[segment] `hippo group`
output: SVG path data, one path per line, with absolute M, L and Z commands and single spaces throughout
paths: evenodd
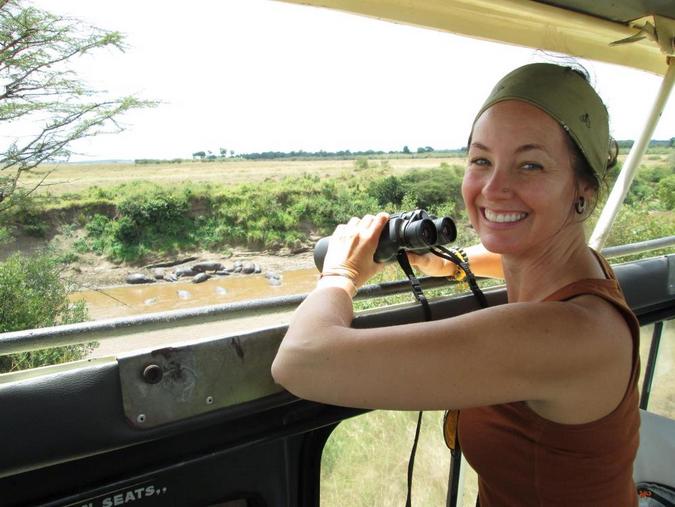
M 179 267 L 172 271 L 168 271 L 162 267 L 155 267 L 152 272 L 153 276 L 149 276 L 144 273 L 135 273 L 129 274 L 126 278 L 126 283 L 131 284 L 142 284 L 153 283 L 160 281 L 175 282 L 182 278 L 191 277 L 192 283 L 200 283 L 209 279 L 214 276 L 227 276 L 233 273 L 249 274 L 262 273 L 260 265 L 256 263 L 250 262 L 235 261 L 232 267 L 226 267 L 223 263 L 212 261 L 203 261 L 187 266 Z

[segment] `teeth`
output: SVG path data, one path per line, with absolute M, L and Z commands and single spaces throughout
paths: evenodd
M 486 208 L 485 211 L 485 215 L 488 220 L 492 222 L 505 223 L 517 222 L 523 219 L 527 216 L 527 213 L 522 212 L 502 213 L 496 213 Z

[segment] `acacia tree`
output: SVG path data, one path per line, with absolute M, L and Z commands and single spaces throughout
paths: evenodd
M 43 183 L 48 173 L 30 187 L 21 187 L 21 175 L 47 161 L 67 160 L 71 154 L 69 147 L 76 140 L 105 133 L 117 133 L 124 129 L 117 120 L 121 114 L 136 108 L 152 106 L 157 104 L 130 96 L 111 98 L 105 96 L 105 92 L 91 89 L 70 68 L 77 57 L 101 48 L 113 48 L 123 51 L 125 47 L 120 32 L 102 30 L 85 24 L 75 19 L 54 15 L 30 6 L 24 6 L 22 0 L 0 0 L 0 125 L 5 132 L 0 145 L 0 211 L 7 209 L 16 199 L 30 194 Z M 27 136 L 12 137 L 10 128 L 31 129 Z

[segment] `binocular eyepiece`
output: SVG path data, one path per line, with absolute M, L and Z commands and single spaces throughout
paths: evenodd
M 400 250 L 411 251 L 415 253 L 425 253 L 430 251 L 430 247 L 447 244 L 455 240 L 456 236 L 456 226 L 450 217 L 437 217 L 430 215 L 424 210 L 417 210 L 391 215 L 389 221 L 382 230 L 374 256 L 376 262 L 384 263 L 394 261 Z M 330 237 L 324 237 L 319 240 L 315 246 L 314 253 L 314 261 L 318 270 L 322 272 L 324 259 L 328 248 Z

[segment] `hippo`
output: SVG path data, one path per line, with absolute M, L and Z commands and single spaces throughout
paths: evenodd
M 156 268 L 153 270 L 153 274 L 154 278 L 160 280 L 160 279 L 164 279 L 165 275 L 165 270 L 162 268 Z
M 206 273 L 199 273 L 192 278 L 192 283 L 200 283 L 205 281 L 212 277 L 210 275 Z
M 185 276 L 194 276 L 198 273 L 197 272 L 190 268 L 180 268 L 176 270 L 175 275 L 175 276 L 179 278 Z
M 282 280 L 279 278 L 268 278 L 267 280 L 269 285 L 272 286 L 279 286 L 282 284 Z
M 231 274 L 231 271 L 229 270 L 220 270 L 214 272 L 214 275 L 221 276 L 227 276 Z
M 136 284 L 155 283 L 156 280 L 153 278 L 148 277 L 148 276 L 142 273 L 135 273 L 127 276 L 126 279 L 126 283 L 132 284 Z
M 242 264 L 241 273 L 246 274 L 251 274 L 255 272 L 255 264 L 250 262 L 247 262 Z
M 241 261 L 235 261 L 233 267 L 232 272 L 237 273 L 242 272 L 243 265 Z
M 264 277 L 267 279 L 271 280 L 272 279 L 281 279 L 282 277 L 282 275 L 276 272 L 270 271 L 268 271 L 264 273 Z
M 193 265 L 191 268 L 194 271 L 200 273 L 208 271 L 212 271 L 216 272 L 224 269 L 224 267 L 221 263 L 217 262 L 201 262 Z
M 266 278 L 270 286 L 280 286 L 282 283 L 282 275 L 278 273 L 270 271 L 268 271 L 264 273 L 264 278 Z

